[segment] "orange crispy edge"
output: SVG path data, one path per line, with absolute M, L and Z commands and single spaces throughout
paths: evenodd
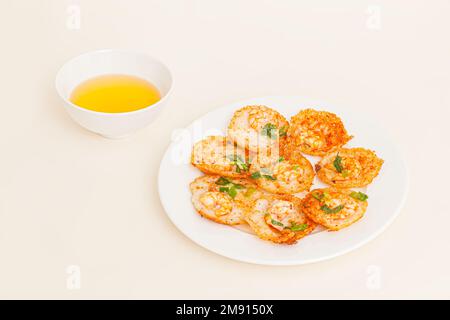
M 283 233 L 276 229 L 272 228 L 275 232 L 279 233 L 279 236 L 277 237 L 264 236 L 259 234 L 252 228 L 257 237 L 263 240 L 270 241 L 277 244 L 284 244 L 291 245 L 297 243 L 297 241 L 304 237 L 308 235 L 315 229 L 317 225 L 314 220 L 310 219 L 303 211 L 302 200 L 292 195 L 284 194 L 285 195 L 271 194 L 266 196 L 271 199 L 276 199 L 289 201 L 293 202 L 299 211 L 304 213 L 309 226 L 306 230 L 296 232 L 292 231 Z
M 317 219 L 317 215 L 314 214 L 308 211 L 308 207 L 305 207 L 304 204 L 312 198 L 312 192 L 316 191 L 317 190 L 332 190 L 345 194 L 349 195 L 353 190 L 349 189 L 340 189 L 331 187 L 329 188 L 322 188 L 313 190 L 308 193 L 302 200 L 302 209 L 304 209 L 304 213 L 308 216 L 308 218 L 312 220 L 319 225 L 323 226 L 323 227 L 327 228 L 328 231 L 338 231 L 351 225 L 362 219 L 364 216 L 368 206 L 368 202 L 366 201 L 357 201 L 364 203 L 364 210 L 362 215 L 355 220 L 351 222 L 342 225 L 338 227 L 329 227 L 323 224 L 323 222 L 319 219 Z M 315 198 L 314 201 L 316 201 Z
M 332 152 L 338 149 L 344 145 L 354 137 L 348 133 L 341 118 L 334 113 L 326 111 L 320 111 L 312 109 L 304 109 L 299 112 L 291 118 L 290 124 L 288 132 L 288 138 L 289 142 L 286 151 L 289 153 L 293 152 L 297 149 L 306 154 L 314 156 L 323 156 L 328 153 Z M 343 134 L 339 136 L 339 144 L 333 146 L 329 149 L 325 150 L 313 150 L 309 148 L 304 148 L 300 145 L 296 145 L 295 142 L 296 138 L 292 133 L 293 128 L 297 127 L 296 122 L 300 122 L 304 119 L 302 118 L 311 116 L 316 118 L 322 116 L 326 116 L 324 122 L 333 124 L 333 126 L 338 125 L 340 131 L 342 128 Z
M 384 160 L 380 158 L 376 155 L 375 151 L 359 147 L 354 148 L 340 148 L 330 153 L 333 153 L 340 150 L 344 150 L 346 151 L 350 150 L 358 152 L 359 151 L 366 152 L 370 152 L 371 156 L 372 156 L 376 163 L 374 164 L 375 168 L 373 172 L 373 176 L 371 178 L 363 180 L 363 183 L 333 183 L 326 178 L 324 172 L 323 174 L 321 163 L 323 159 L 320 160 L 315 166 L 315 170 L 318 177 L 321 181 L 333 187 L 338 189 L 342 189 L 357 188 L 364 187 L 372 183 L 374 179 L 378 176 L 384 162 Z M 329 153 L 328 153 L 324 156 L 327 156 Z

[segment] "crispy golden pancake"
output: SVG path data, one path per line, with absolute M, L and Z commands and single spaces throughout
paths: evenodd
M 204 217 L 216 222 L 224 224 L 233 225 L 244 223 L 243 217 L 244 213 L 255 200 L 264 193 L 257 189 L 256 185 L 245 179 L 232 179 L 214 175 L 206 175 L 196 178 L 190 185 L 193 204 L 198 213 Z
M 216 174 L 229 177 L 244 178 L 248 176 L 249 167 L 248 158 L 245 151 L 227 140 L 227 138 L 220 136 L 209 136 L 204 139 L 196 143 L 193 148 L 191 158 L 191 163 L 205 173 L 210 174 Z
M 285 149 L 286 155 L 296 151 L 297 149 L 304 153 L 311 155 L 321 156 L 340 147 L 349 141 L 352 137 L 348 135 L 346 130 L 340 118 L 332 113 L 324 111 L 318 111 L 310 109 L 306 109 L 301 111 L 296 115 L 291 118 L 291 122 L 287 134 L 288 138 L 288 142 Z
M 344 188 L 363 187 L 371 183 L 378 174 L 383 164 L 383 160 L 377 157 L 373 151 L 361 148 L 342 148 L 326 155 L 316 164 L 315 168 L 319 179 L 325 183 L 337 188 Z
M 247 222 L 259 238 L 281 244 L 293 244 L 300 239 L 312 232 L 317 225 L 307 217 L 301 210 L 301 200 L 293 196 L 287 195 L 266 195 L 255 200 L 252 208 L 244 216 Z
M 314 179 L 315 174 L 312 166 L 308 160 L 299 153 L 295 158 L 286 159 L 282 156 L 275 159 L 272 157 L 256 157 L 252 162 L 250 168 L 250 176 L 260 188 L 269 192 L 277 194 L 292 194 L 304 191 L 309 191 Z
M 354 223 L 363 217 L 368 205 L 367 201 L 367 197 L 365 194 L 347 189 L 341 189 L 325 188 L 311 191 L 302 201 L 303 211 L 310 219 L 330 230 L 336 231 L 346 227 Z
M 229 124 L 227 132 L 228 137 L 238 145 L 243 148 L 257 153 L 262 152 L 266 153 L 270 150 L 275 150 L 278 154 L 279 145 L 284 143 L 289 125 L 288 121 L 278 112 L 265 106 L 246 106 L 236 111 L 233 116 Z

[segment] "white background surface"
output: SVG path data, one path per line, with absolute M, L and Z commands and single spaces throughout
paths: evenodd
M 0 0 L 0 22 L 1 54 L 0 184 L 0 298 L 383 298 L 450 298 L 449 224 L 450 220 L 449 192 L 450 82 L 449 1 L 441 1 L 228 1 L 46 0 Z M 236 262 L 208 252 L 184 237 L 170 222 L 163 211 L 158 198 L 156 177 L 160 160 L 174 129 L 183 127 L 207 111 L 240 99 L 274 94 L 303 95 L 370 112 L 382 121 L 404 149 L 410 170 L 411 186 L 406 207 L 386 232 L 367 245 L 349 254 L 326 262 L 296 267 L 265 267 Z M 145 51 L 164 60 L 174 72 L 175 86 L 170 104 L 155 124 L 126 140 L 112 141 L 90 134 L 73 123 L 64 111 L 53 86 L 56 70 L 68 59 L 80 53 L 100 48 L 115 48 Z M 77 3 L 81 10 L 81 28 L 75 31 L 67 27 L 67 6 Z M 77 264 L 81 269 L 81 289 L 68 290 L 66 267 Z M 381 25 L 375 24 L 372 4 L 380 13 Z

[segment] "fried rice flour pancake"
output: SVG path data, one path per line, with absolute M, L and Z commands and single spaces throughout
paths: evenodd
M 237 178 L 244 178 L 248 176 L 249 167 L 248 156 L 244 149 L 239 148 L 225 137 L 221 136 L 209 136 L 196 143 L 193 147 L 191 158 L 191 163 L 196 167 L 205 173 L 210 174 L 215 174 Z
M 305 215 L 301 209 L 301 199 L 288 195 L 266 195 L 255 200 L 252 208 L 244 216 L 247 222 L 259 238 L 281 244 L 294 244 L 298 240 L 311 233 L 317 225 Z
M 367 197 L 364 193 L 354 191 L 347 189 L 324 188 L 311 191 L 302 201 L 303 212 L 312 220 L 321 225 L 333 231 L 336 231 L 349 226 L 362 218 L 368 206 Z
M 269 153 L 272 149 L 276 152 L 280 145 L 284 143 L 289 125 L 288 121 L 278 112 L 265 106 L 254 105 L 243 107 L 235 112 L 229 124 L 227 132 L 228 137 L 238 145 L 243 148 L 255 153 Z
M 245 179 L 232 179 L 214 175 L 207 175 L 196 178 L 190 185 L 190 189 L 192 194 L 192 203 L 199 214 L 204 217 L 216 222 L 229 225 L 237 225 L 245 222 L 243 219 L 244 214 L 252 203 L 256 199 L 263 195 L 263 191 L 258 190 L 255 184 Z
M 297 149 L 306 154 L 310 155 L 321 156 L 338 148 L 347 143 L 353 136 L 349 136 L 340 118 L 332 113 L 324 111 L 318 111 L 311 109 L 307 109 L 301 111 L 296 115 L 291 118 L 290 126 L 287 134 L 288 138 L 288 142 L 285 150 L 287 154 L 293 152 Z
M 289 159 L 286 159 L 282 156 L 275 159 L 272 157 L 258 157 L 253 160 L 250 167 L 250 176 L 260 188 L 269 192 L 279 194 L 293 194 L 309 190 L 313 183 L 315 174 L 311 163 L 304 157 L 300 153 L 296 156 Z
M 337 188 L 344 188 L 363 187 L 371 183 L 376 176 L 378 175 L 383 163 L 383 160 L 377 157 L 373 151 L 362 148 L 342 148 L 324 156 L 315 166 L 316 171 L 319 179 L 325 183 Z

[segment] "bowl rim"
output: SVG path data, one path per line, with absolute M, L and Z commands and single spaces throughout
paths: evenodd
M 160 60 L 144 52 L 140 51 L 129 50 L 123 49 L 100 49 L 82 53 L 66 61 L 57 71 L 54 84 L 56 91 L 58 95 L 65 103 L 73 108 L 77 109 L 84 112 L 93 114 L 98 115 L 102 115 L 112 117 L 118 117 L 124 115 L 137 114 L 145 111 L 152 107 L 152 110 L 157 109 L 162 106 L 173 90 L 174 82 L 171 70 L 167 65 Z M 60 90 L 60 86 L 57 84 L 60 82 L 62 70 L 69 64 L 76 60 L 90 55 L 104 53 L 109 53 L 111 52 L 116 52 L 140 55 L 152 60 L 165 68 L 168 73 L 170 80 L 170 85 L 167 93 L 162 96 L 160 100 L 153 104 L 147 106 L 143 108 L 137 110 L 124 112 L 117 112 L 113 113 L 96 111 L 84 108 L 81 107 L 73 103 L 68 99 L 63 96 Z

